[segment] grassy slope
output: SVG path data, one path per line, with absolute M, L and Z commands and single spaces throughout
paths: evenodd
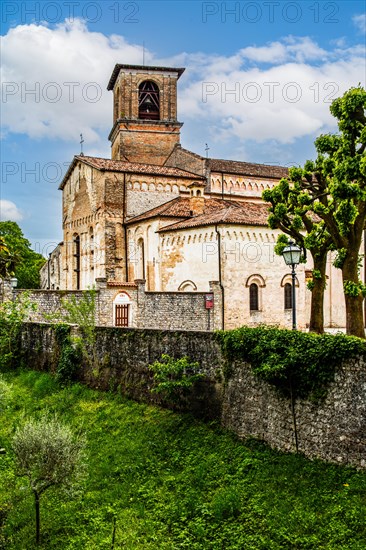
M 185 416 L 128 401 L 121 397 L 95 392 L 78 385 L 60 390 L 50 376 L 30 371 L 6 376 L 12 387 L 11 397 L 5 410 L 0 413 L 0 446 L 8 448 L 8 453 L 0 456 L 0 526 L 4 510 L 8 510 L 3 529 L 3 537 L 8 537 L 6 549 L 33 549 L 33 500 L 24 480 L 14 477 L 10 442 L 13 431 L 24 419 L 47 409 L 58 414 L 76 430 L 82 426 L 88 437 L 89 476 L 80 492 L 72 497 L 50 490 L 43 495 L 41 503 L 42 549 L 110 549 L 113 515 L 116 519 L 116 548 L 134 549 L 241 549 L 305 549 L 364 550 L 366 546 L 366 475 L 353 470 L 306 460 L 302 457 L 277 453 L 256 442 L 244 444 L 213 426 L 205 425 Z

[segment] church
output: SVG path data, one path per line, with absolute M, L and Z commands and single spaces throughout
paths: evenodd
M 42 271 L 42 288 L 50 290 L 79 291 L 94 287 L 98 290 L 103 312 L 100 324 L 127 327 L 212 330 L 265 323 L 291 328 L 292 294 L 291 274 L 282 257 L 275 256 L 274 248 L 279 232 L 267 227 L 268 207 L 261 198 L 263 190 L 274 187 L 288 173 L 286 167 L 204 157 L 181 147 L 180 134 L 183 123 L 177 119 L 178 82 L 185 68 L 162 67 L 116 64 L 106 88 L 113 93 L 113 122 L 109 137 L 111 148 L 111 159 L 78 155 L 74 157 L 59 187 L 62 192 L 63 241 L 56 247 Z M 340 327 L 345 325 L 341 274 L 329 262 L 325 306 L 325 326 Z M 305 330 L 309 323 L 311 294 L 306 285 L 312 274 L 312 264 L 301 264 L 297 267 L 296 292 L 298 327 Z

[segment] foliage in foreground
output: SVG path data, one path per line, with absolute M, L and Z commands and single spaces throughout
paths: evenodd
M 335 369 L 343 360 L 366 354 L 366 346 L 364 341 L 356 337 L 347 336 L 341 333 L 335 335 L 325 334 L 321 335 L 288 330 L 263 325 L 255 328 L 243 327 L 232 330 L 218 332 L 217 337 L 221 343 L 228 365 L 235 359 L 249 362 L 255 374 L 266 381 L 274 385 L 287 396 L 293 395 L 297 397 L 321 397 L 326 390 L 328 383 L 333 380 Z M 230 376 L 230 366 L 227 370 L 227 375 Z
M 0 547 L 9 550 L 31 550 L 34 519 L 32 497 L 24 488 L 22 480 L 14 476 L 14 458 L 10 444 L 15 429 L 23 423 L 23 414 L 38 418 L 46 409 L 61 416 L 75 433 L 82 425 L 87 435 L 88 477 L 81 492 L 72 498 L 62 498 L 50 488 L 42 497 L 43 534 L 39 548 L 73 550 L 110 549 L 115 524 L 115 547 L 130 550 L 223 550 L 362 550 L 366 537 L 366 475 L 351 469 L 306 460 L 300 456 L 277 453 L 254 441 L 244 444 L 215 427 L 198 422 L 189 417 L 129 401 L 116 395 L 98 393 L 77 385 L 61 389 L 48 374 L 28 372 L 6 374 L 12 391 L 0 424 L 0 446 L 7 448 L 6 455 L 0 455 Z

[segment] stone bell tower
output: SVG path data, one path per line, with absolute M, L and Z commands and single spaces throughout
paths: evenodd
M 184 70 L 183 68 L 150 67 L 145 66 L 116 64 L 112 74 L 107 89 L 113 91 L 114 98 L 113 109 L 113 127 L 110 133 L 109 138 L 112 144 L 112 160 L 116 160 L 163 165 L 175 146 L 180 142 L 180 129 L 182 125 L 177 119 L 177 82 Z

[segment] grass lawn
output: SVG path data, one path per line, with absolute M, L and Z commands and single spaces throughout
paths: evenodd
M 62 390 L 48 374 L 28 371 L 3 375 L 10 388 L 5 405 L 0 411 L 0 446 L 8 451 L 0 457 L 0 549 L 30 550 L 34 547 L 34 502 L 25 478 L 15 477 L 11 441 L 15 428 L 31 417 L 36 417 L 46 411 L 57 414 L 76 431 L 82 429 L 87 435 L 88 475 L 78 491 L 71 495 L 51 488 L 41 498 L 41 545 L 37 548 L 62 550 L 71 549 L 110 549 L 115 523 L 115 548 L 150 550 L 196 549 L 229 550 L 289 550 L 293 549 L 366 550 L 366 473 L 274 451 L 256 441 L 241 442 L 215 425 L 204 424 L 188 416 L 130 401 L 121 396 L 93 391 L 77 384 Z

